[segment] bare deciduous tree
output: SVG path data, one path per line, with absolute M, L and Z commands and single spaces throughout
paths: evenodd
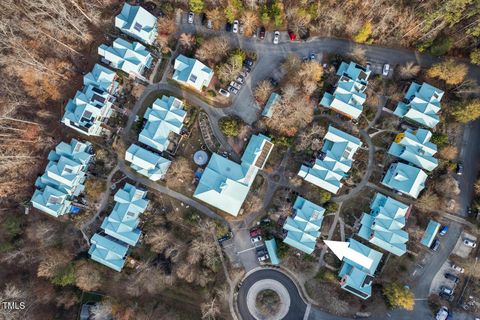
M 256 99 L 260 104 L 264 104 L 267 100 L 273 89 L 273 87 L 270 82 L 271 81 L 265 80 L 261 80 L 263 81 L 258 82 L 254 94 Z

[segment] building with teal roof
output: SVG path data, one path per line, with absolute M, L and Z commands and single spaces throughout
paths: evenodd
M 121 38 L 117 38 L 110 47 L 104 44 L 101 44 L 98 49 L 98 54 L 103 57 L 103 61 L 112 67 L 123 71 L 131 75 L 142 78 L 144 71 L 152 66 L 153 60 L 152 56 L 143 45 L 137 42 L 129 42 Z
M 388 153 L 422 169 L 429 171 L 434 170 L 438 165 L 438 161 L 434 156 L 437 151 L 437 146 L 431 142 L 432 133 L 428 130 L 422 129 L 415 130 L 407 129 L 405 132 L 398 134 L 389 149 Z
M 362 238 L 379 247 L 398 256 L 405 254 L 407 249 L 406 244 L 409 238 L 408 234 L 404 229 L 407 218 L 410 212 L 410 206 L 409 206 L 383 194 L 377 193 L 374 198 L 370 206 L 370 213 L 364 213 L 361 220 L 361 226 L 358 235 Z
M 272 239 L 266 240 L 265 241 L 265 245 L 267 249 L 268 254 L 272 265 L 276 265 L 280 264 L 280 259 L 278 258 L 277 251 L 277 246 L 276 241 L 273 237 Z
M 342 62 L 336 74 L 341 77 L 340 78 L 337 83 L 333 94 L 325 92 L 320 102 L 320 105 L 333 110 L 352 119 L 358 119 L 363 110 L 363 104 L 366 99 L 365 89 L 366 89 L 371 71 L 353 62 L 348 63 Z
M 232 215 L 237 216 L 255 178 L 259 169 L 263 168 L 271 152 L 273 145 L 268 137 L 260 134 L 252 136 L 246 148 L 241 160 L 240 164 L 232 161 L 215 153 L 211 157 L 201 177 L 193 196 L 196 198 Z
M 421 191 L 425 188 L 425 183 L 427 178 L 427 174 L 422 170 L 413 166 L 398 162 L 392 164 L 387 171 L 381 183 L 386 186 L 401 193 L 406 194 L 416 199 L 419 195 Z
M 293 206 L 293 215 L 287 218 L 284 224 L 283 228 L 287 233 L 283 241 L 285 243 L 295 248 L 308 254 L 311 254 L 315 249 L 317 240 L 320 235 L 320 230 L 324 215 L 325 209 L 318 205 L 299 196 L 298 196 Z
M 358 254 L 357 257 L 362 258 L 361 262 L 354 259 L 350 258 L 344 257 L 342 261 L 343 261 L 340 271 L 338 275 L 341 279 L 341 288 L 363 299 L 368 299 L 372 293 L 372 286 L 374 275 L 382 257 L 381 253 L 368 247 L 352 238 L 349 241 L 349 248 Z M 368 261 L 367 265 L 363 262 Z
M 115 100 L 115 95 L 118 90 L 118 83 L 116 80 L 116 73 L 109 69 L 100 65 L 96 64 L 91 72 L 84 76 L 84 86 L 81 90 L 77 91 L 75 97 L 67 102 L 62 120 L 64 124 L 80 133 L 92 136 L 99 136 L 104 132 L 103 125 L 109 118 L 112 113 L 112 107 Z
M 433 242 L 439 231 L 441 226 L 440 223 L 437 222 L 433 220 L 430 220 L 427 226 L 425 233 L 420 242 L 423 245 L 429 248 L 431 247 Z
M 95 64 L 92 70 L 83 77 L 83 82 L 84 86 L 92 86 L 103 90 L 109 93 L 114 96 L 118 93 L 119 85 L 118 81 L 116 81 L 118 77 L 117 76 L 116 72 L 99 64 Z
M 441 109 L 441 105 L 440 102 L 444 94 L 443 91 L 427 83 L 420 84 L 412 82 L 405 95 L 403 101 L 399 102 L 394 112 L 398 117 L 406 119 L 424 127 L 433 128 L 437 125 L 440 120 L 439 113 Z
M 171 164 L 171 161 L 159 155 L 139 146 L 133 143 L 127 150 L 125 156 L 125 160 L 130 163 L 130 167 L 140 174 L 144 175 L 153 181 L 157 181 L 163 178 Z
M 353 157 L 356 152 L 362 145 L 360 139 L 335 128 L 330 125 L 324 139 L 324 143 L 320 154 L 312 166 L 306 165 L 302 165 L 298 174 L 303 179 L 332 193 L 337 193 L 342 186 L 341 180 L 346 176 L 352 165 L 353 161 Z
M 115 205 L 110 215 L 105 218 L 101 226 L 105 233 L 113 237 L 130 245 L 135 246 L 140 237 L 141 233 L 138 227 L 140 221 L 139 217 L 146 209 L 148 205 L 148 200 L 146 199 L 147 191 L 139 189 L 130 184 L 126 183 L 125 186 L 117 191 L 114 197 Z
M 140 6 L 133 6 L 127 3 L 125 3 L 120 14 L 115 17 L 115 27 L 119 28 L 124 33 L 148 45 L 152 45 L 156 41 L 157 35 L 157 21 L 156 17 Z
M 183 127 L 183 122 L 186 116 L 186 112 L 183 108 L 183 102 L 180 100 L 172 96 L 162 96 L 162 99 L 156 99 L 151 107 L 146 110 L 144 117 L 146 119 L 146 123 L 139 135 L 139 141 L 159 151 L 163 151 L 167 150 L 170 142 L 169 136 L 173 133 L 180 134 Z
M 175 60 L 174 67 L 174 71 L 172 79 L 180 83 L 185 85 L 190 86 L 199 91 L 201 91 L 203 87 L 208 87 L 213 76 L 213 71 L 208 67 L 201 62 L 193 58 L 190 58 L 183 55 L 179 55 Z
M 272 117 L 274 108 L 276 104 L 280 101 L 281 97 L 278 93 L 273 92 L 269 97 L 269 98 L 262 112 L 262 116 L 270 118 Z
M 105 236 L 97 233 L 93 235 L 90 241 L 91 245 L 88 253 L 92 260 L 96 261 L 116 271 L 120 272 L 124 266 L 127 253 L 129 246 L 107 235 Z
M 49 161 L 43 174 L 36 180 L 35 185 L 36 189 L 31 200 L 32 206 L 53 216 L 57 217 L 69 212 L 71 208 L 71 201 L 84 190 L 84 184 L 88 167 L 93 156 L 91 145 L 88 141 L 84 143 L 72 138 L 70 144 L 63 142 L 56 146 L 55 150 L 51 151 L 48 156 Z

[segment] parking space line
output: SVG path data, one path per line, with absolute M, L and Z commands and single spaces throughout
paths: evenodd
M 257 247 L 252 247 L 238 252 L 237 251 L 237 255 L 254 249 Z

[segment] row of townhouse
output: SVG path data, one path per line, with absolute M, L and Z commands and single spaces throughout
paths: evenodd
M 126 183 L 123 188 L 118 190 L 114 196 L 115 205 L 110 214 L 104 220 L 101 226 L 102 232 L 94 234 L 90 241 L 91 245 L 88 253 L 92 259 L 112 269 L 120 272 L 124 266 L 129 246 L 135 246 L 138 242 L 141 236 L 141 232 L 139 228 L 140 219 L 140 215 L 147 209 L 149 202 L 146 198 L 147 192 L 128 183 Z
M 91 143 L 85 142 L 81 142 L 73 138 L 70 143 L 62 142 L 56 146 L 55 150 L 50 151 L 48 155 L 48 163 L 43 174 L 36 179 L 35 186 L 35 190 L 31 199 L 31 203 L 33 207 L 54 217 L 58 217 L 71 212 L 77 212 L 80 208 L 81 204 L 75 204 L 76 198 L 81 194 L 84 189 L 84 184 L 88 168 L 93 158 Z
M 77 92 L 74 97 L 67 102 L 62 122 L 69 127 L 89 136 L 100 136 L 107 130 L 105 125 L 112 113 L 112 108 L 119 93 L 119 83 L 115 80 L 118 78 L 116 72 L 97 63 L 90 73 L 84 76 L 82 89 Z M 153 58 L 144 45 L 136 41 L 130 42 L 121 38 L 116 38 L 111 46 L 102 43 L 98 49 L 98 53 L 102 58 L 102 62 L 115 69 L 120 70 L 134 77 L 142 78 L 144 71 L 152 66 Z M 139 6 L 132 6 L 126 3 L 121 12 L 115 19 L 115 26 L 129 36 L 149 45 L 153 44 L 157 35 L 157 22 L 155 17 Z

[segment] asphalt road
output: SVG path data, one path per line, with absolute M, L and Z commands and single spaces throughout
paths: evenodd
M 238 292 L 237 305 L 238 303 L 238 309 L 243 320 L 256 320 L 250 313 L 248 309 L 246 298 L 248 291 L 253 284 L 260 280 L 267 279 L 271 279 L 279 281 L 287 290 L 290 296 L 291 301 L 290 304 L 290 308 L 286 316 L 281 320 L 298 320 L 304 319 L 304 316 L 307 309 L 307 305 L 300 295 L 294 282 L 290 278 L 280 271 L 269 269 L 262 269 L 251 274 L 244 280 Z
M 464 173 L 459 178 L 459 183 L 461 192 L 460 201 L 460 213 L 465 216 L 467 215 L 467 207 L 470 206 L 474 195 L 474 191 L 473 187 L 477 177 L 480 167 L 480 119 L 479 119 L 466 125 L 465 128 L 461 149 L 460 160 L 463 164 L 464 168 Z

